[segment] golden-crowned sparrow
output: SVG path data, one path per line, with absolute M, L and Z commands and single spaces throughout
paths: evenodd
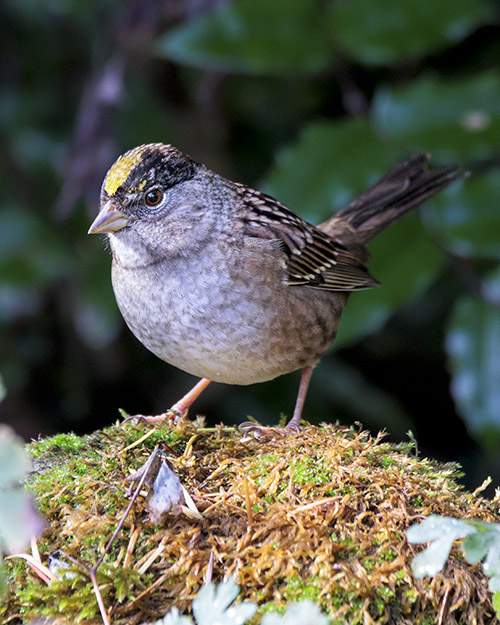
M 138 147 L 122 155 L 108 171 L 102 187 L 100 211 L 88 233 L 107 233 L 112 253 L 112 281 L 117 303 L 130 330 L 153 354 L 202 380 L 166 414 L 150 421 L 185 413 L 193 401 L 211 381 L 242 385 L 266 381 L 301 368 L 302 374 L 295 410 L 288 427 L 298 428 L 312 369 L 333 340 L 350 292 L 378 285 L 364 266 L 369 256 L 364 245 L 383 229 L 461 176 L 455 165 L 427 169 L 428 155 L 419 155 L 396 166 L 362 196 L 318 227 L 312 226 L 271 197 L 241 184 L 228 181 L 169 145 L 151 144 Z

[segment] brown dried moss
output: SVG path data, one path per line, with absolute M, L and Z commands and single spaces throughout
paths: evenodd
M 486 581 L 479 565 L 469 566 L 455 548 L 443 572 L 431 580 L 415 581 L 409 564 L 417 549 L 406 542 L 404 530 L 430 513 L 499 522 L 498 504 L 465 491 L 455 483 L 456 467 L 414 458 L 410 446 L 394 446 L 360 431 L 328 425 L 304 427 L 300 434 L 259 441 L 228 429 L 205 430 L 186 422 L 179 428 L 158 428 L 138 446 L 126 448 L 148 430 L 144 426 L 118 425 L 66 446 L 48 440 L 31 447 L 41 469 L 29 481 L 51 526 L 39 543 L 43 558 L 58 549 L 90 565 L 96 561 L 128 504 L 126 475 L 143 464 L 154 446 L 166 443 L 177 473 L 205 518 L 201 522 L 184 516 L 171 516 L 166 527 L 150 526 L 140 496 L 99 572 L 102 592 L 114 623 L 140 624 L 163 616 L 174 604 L 187 610 L 205 578 L 212 553 L 214 582 L 232 574 L 241 587 L 241 598 L 257 602 L 263 609 L 283 607 L 288 601 L 308 597 L 317 602 L 334 623 L 483 624 L 496 622 Z M 58 622 L 99 622 L 91 589 L 85 575 L 47 587 L 18 563 L 10 565 L 12 590 L 3 614 L 13 624 L 19 616 L 57 615 Z

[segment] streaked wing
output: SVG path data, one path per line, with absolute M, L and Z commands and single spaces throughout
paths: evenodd
M 365 289 L 377 286 L 378 282 L 370 276 L 365 266 L 348 250 L 340 243 L 329 237 L 290 211 L 276 200 L 265 194 L 248 188 L 243 185 L 237 185 L 240 191 L 242 200 L 247 208 L 246 215 L 243 220 L 246 234 L 262 238 L 280 240 L 287 259 L 288 285 L 304 285 L 319 289 L 335 291 L 349 291 Z

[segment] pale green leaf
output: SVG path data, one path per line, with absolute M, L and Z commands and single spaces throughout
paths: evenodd
M 20 438 L 15 435 L 9 426 L 0 425 L 0 489 L 3 489 L 18 485 L 20 481 L 24 478 L 29 468 L 30 463 Z
M 475 531 L 474 527 L 465 521 L 449 517 L 434 515 L 429 515 L 422 523 L 413 525 L 406 532 L 407 538 L 410 543 L 418 544 L 442 539 L 443 538 L 454 540 L 467 536 Z
M 240 625 L 253 616 L 257 609 L 257 605 L 253 603 L 245 602 L 235 605 L 231 605 L 237 597 L 239 592 L 239 587 L 231 577 L 217 586 L 211 583 L 204 586 L 194 600 L 192 606 L 193 613 L 196 619 L 197 625 L 212 625 L 216 623 L 219 625 Z
M 414 543 L 432 542 L 429 546 L 414 558 L 411 565 L 413 573 L 416 578 L 435 575 L 442 569 L 449 555 L 453 542 L 459 538 L 463 538 L 476 531 L 473 527 L 465 522 L 454 518 L 431 515 L 419 525 L 415 525 L 409 528 L 406 533 L 409 542 Z
M 153 625 L 192 625 L 193 621 L 190 617 L 186 616 L 180 615 L 179 611 L 177 607 L 173 607 L 168 614 L 161 619 L 156 621 Z
M 463 544 L 464 554 L 466 559 L 470 564 L 474 564 L 483 560 L 491 546 L 495 540 L 495 535 L 490 531 L 476 531 L 475 533 L 471 534 L 464 539 Z M 500 539 L 500 533 L 496 539 Z
M 284 615 L 280 615 L 275 613 L 266 613 L 262 620 L 261 625 L 328 625 L 328 619 L 311 600 L 305 600 L 289 605 Z
M 0 491 L 0 541 L 2 548 L 12 552 L 16 552 L 22 550 L 29 541 L 30 537 L 34 535 L 38 535 L 43 529 L 43 525 L 40 518 L 36 512 L 34 507 L 32 498 L 21 489 L 13 490 L 6 491 Z

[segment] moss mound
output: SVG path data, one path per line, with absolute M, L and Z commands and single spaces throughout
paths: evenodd
M 57 550 L 90 567 L 97 561 L 127 507 L 130 472 L 142 466 L 155 446 L 165 449 L 181 481 L 194 500 L 204 520 L 171 514 L 163 528 L 150 524 L 142 495 L 138 498 L 96 576 L 113 624 L 138 624 L 162 617 L 174 604 L 186 611 L 211 568 L 214 582 L 232 574 L 241 587 L 241 598 L 257 602 L 262 611 L 282 608 L 291 600 L 308 597 L 318 603 L 334 624 L 474 624 L 497 623 L 481 565 L 469 566 L 454 548 L 444 570 L 431 580 L 414 581 L 409 564 L 417 549 L 406 542 L 404 530 L 430 513 L 499 522 L 498 503 L 467 492 L 457 484 L 457 467 L 415 458 L 411 445 L 392 445 L 361 431 L 328 425 L 304 427 L 299 434 L 259 441 L 228 428 L 204 429 L 201 424 L 184 422 L 179 426 L 154 428 L 122 423 L 88 436 L 61 435 L 29 445 L 36 466 L 28 483 L 49 526 L 38 544 L 43 562 Z M 100 623 L 96 600 L 88 576 L 74 564 L 66 577 L 47 586 L 20 559 L 7 562 L 11 590 L 0 606 L 1 622 L 18 623 L 43 615 L 58 623 Z

